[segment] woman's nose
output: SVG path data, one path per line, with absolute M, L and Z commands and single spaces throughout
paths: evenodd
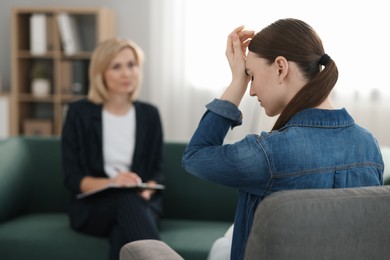
M 132 75 L 133 71 L 133 68 L 126 67 L 122 72 L 124 75 L 128 76 Z

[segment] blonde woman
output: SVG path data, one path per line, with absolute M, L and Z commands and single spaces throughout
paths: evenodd
M 84 100 L 77 101 L 70 104 L 62 132 L 62 148 L 64 181 L 65 185 L 73 194 L 69 209 L 70 222 L 73 229 L 88 234 L 108 237 L 111 245 L 109 259 L 119 259 L 120 248 L 127 242 L 142 239 L 159 239 L 158 220 L 161 209 L 161 198 L 159 192 L 153 189 L 128 189 L 112 188 L 104 190 L 83 198 L 76 198 L 78 194 L 102 189 L 108 185 L 123 186 L 134 185 L 142 182 L 152 185 L 161 183 L 162 177 L 161 169 L 163 136 L 161 122 L 158 110 L 155 106 L 136 100 L 139 91 L 142 78 L 143 52 L 136 44 L 124 39 L 110 39 L 98 45 L 92 56 L 89 71 L 89 77 L 90 83 L 88 97 Z

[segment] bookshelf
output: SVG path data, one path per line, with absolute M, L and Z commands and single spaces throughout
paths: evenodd
M 13 8 L 12 13 L 11 31 L 12 35 L 12 51 L 11 55 L 12 65 L 12 81 L 10 107 L 10 135 L 60 135 L 65 114 L 69 102 L 85 97 L 88 90 L 88 65 L 93 50 L 98 43 L 108 38 L 116 36 L 114 12 L 106 8 L 51 8 Z M 59 22 L 59 16 L 65 14 L 69 16 L 75 24 L 78 39 L 80 43 L 80 47 L 70 52 L 64 39 L 63 28 Z M 39 84 L 34 79 L 40 77 L 45 79 L 45 83 Z

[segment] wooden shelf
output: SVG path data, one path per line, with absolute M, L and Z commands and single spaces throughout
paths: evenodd
M 17 58 L 24 59 L 32 59 L 36 58 L 47 59 L 51 59 L 55 58 L 58 54 L 56 52 L 52 51 L 48 51 L 44 54 L 41 55 L 33 54 L 29 51 L 25 50 L 20 50 L 22 51 L 18 51 L 17 56 Z
M 38 97 L 31 94 L 19 94 L 18 97 L 18 101 L 21 102 L 55 102 L 55 100 L 54 95 L 50 95 L 42 97 Z
M 68 103 L 85 97 L 88 90 L 88 65 L 93 50 L 100 41 L 116 36 L 115 23 L 115 14 L 107 8 L 94 8 L 30 7 L 21 7 L 12 9 L 12 83 L 10 99 L 10 114 L 11 123 L 10 132 L 11 136 L 26 134 L 26 123 L 41 122 L 47 129 L 50 124 L 50 135 L 60 135 Z M 61 12 L 69 14 L 75 21 L 81 43 L 81 49 L 71 55 L 65 55 L 58 18 Z M 32 52 L 30 24 L 31 19 L 34 14 L 44 14 L 46 22 L 46 51 L 41 54 L 37 52 Z M 40 97 L 32 94 L 31 88 L 33 75 L 32 70 L 37 63 L 44 64 L 49 76 L 49 82 L 50 90 L 48 95 Z M 83 81 L 81 90 L 75 87 L 81 77 Z
M 89 60 L 91 58 L 92 52 L 88 52 L 84 51 L 86 52 L 78 52 L 72 55 L 63 55 L 60 57 L 64 60 L 80 60 L 84 59 L 85 60 Z

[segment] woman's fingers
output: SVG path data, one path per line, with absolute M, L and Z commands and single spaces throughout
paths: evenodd
M 226 56 L 231 57 L 235 54 L 241 54 L 241 55 L 245 54 L 247 46 L 249 45 L 250 39 L 254 37 L 255 32 L 251 30 L 244 30 L 244 26 L 243 25 L 236 28 L 229 34 L 227 42 L 226 55 Z M 237 41 L 240 45 L 240 48 L 239 46 L 240 52 L 237 48 L 235 51 L 235 47 L 237 47 L 237 42 L 235 46 L 233 41 Z
M 252 39 L 255 33 L 254 31 L 244 30 L 242 31 L 237 34 L 239 38 L 242 43 L 246 42 L 251 39 Z
M 138 184 L 142 182 L 141 178 L 136 174 L 131 172 L 121 172 L 123 173 L 119 173 L 116 178 L 116 183 L 121 185 L 132 184 Z
M 238 27 L 233 30 L 230 35 L 237 34 L 238 34 L 243 31 L 243 30 L 245 26 L 243 25 L 242 25 Z
M 233 30 L 229 35 L 227 40 L 226 55 L 228 56 L 234 54 L 232 39 L 232 36 L 235 35 L 236 35 L 243 30 L 244 26 L 242 25 L 238 27 Z
M 249 76 L 245 73 L 246 57 L 246 50 L 250 40 L 253 37 L 254 33 L 253 31 L 244 30 L 244 26 L 239 26 L 230 33 L 227 40 L 226 54 L 232 74 L 232 79 L 231 83 L 221 97 L 221 99 L 230 101 L 238 106 L 246 90 L 249 80 Z
M 237 34 L 233 34 L 231 38 L 232 38 L 233 48 L 234 55 L 236 59 L 240 58 L 244 55 L 243 54 L 241 46 L 241 42 L 239 36 Z
M 240 32 L 239 31 L 238 36 L 239 37 L 241 44 L 241 49 L 243 54 L 247 53 L 246 52 L 246 50 L 250 42 L 250 41 L 253 37 L 255 33 L 254 31 L 245 30 Z

